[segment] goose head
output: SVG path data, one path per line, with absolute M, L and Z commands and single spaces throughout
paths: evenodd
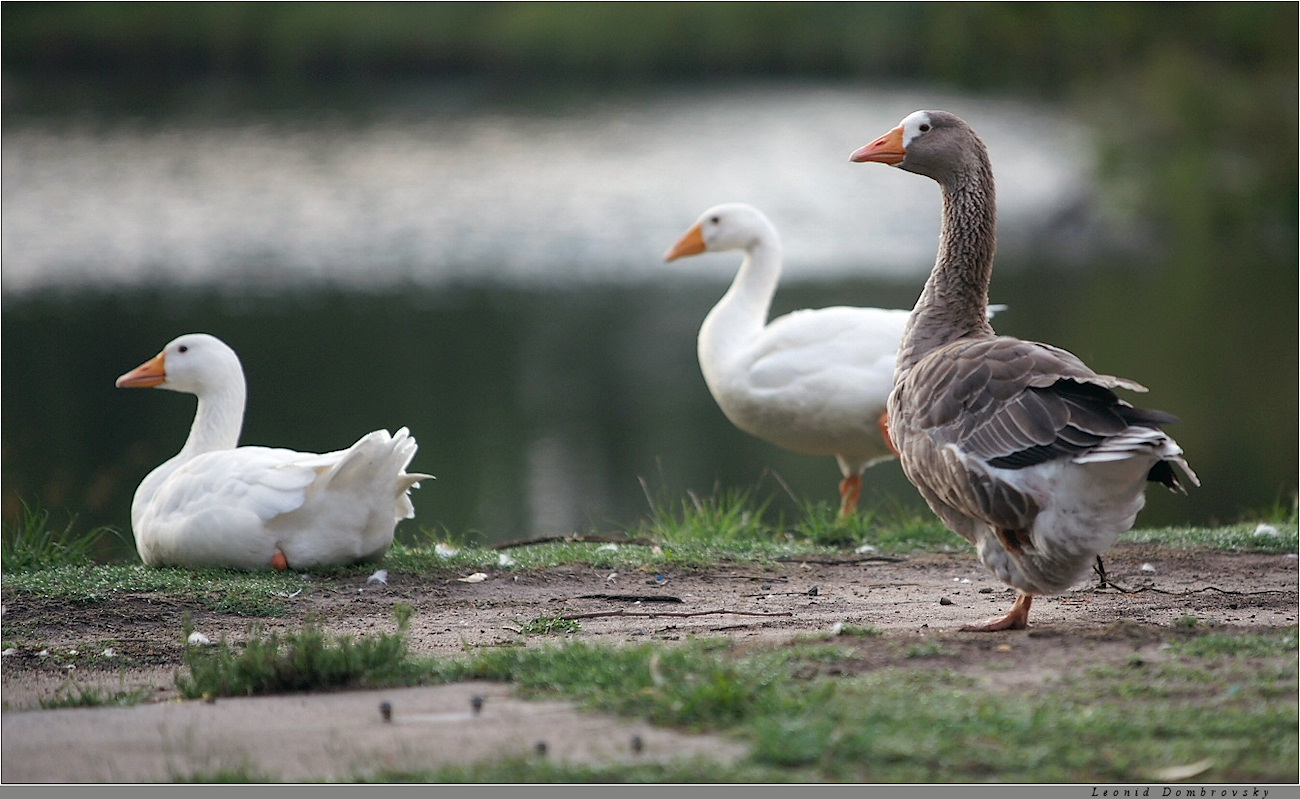
M 918 110 L 909 115 L 896 127 L 874 141 L 853 152 L 849 159 L 854 163 L 868 162 L 883 163 L 932 178 L 945 185 L 952 176 L 980 169 L 985 148 L 971 127 L 958 117 L 948 112 Z
M 718 252 L 732 250 L 750 250 L 765 241 L 776 241 L 776 230 L 765 215 L 753 206 L 743 203 L 728 203 L 714 206 L 705 211 L 700 217 L 665 255 L 663 260 L 670 262 L 681 257 L 708 252 Z
M 168 344 L 158 355 L 117 379 L 115 385 L 121 388 L 154 387 L 198 395 L 213 393 L 243 382 L 242 366 L 235 352 L 222 341 L 208 334 L 194 333 L 178 337 Z

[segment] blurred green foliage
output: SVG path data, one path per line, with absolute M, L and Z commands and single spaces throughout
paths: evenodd
M 244 75 L 313 76 L 362 72 L 429 71 L 543 72 L 628 77 L 656 77 L 791 73 L 947 82 L 970 89 L 1018 88 L 1054 93 L 1091 79 L 1147 69 L 1177 53 L 1237 70 L 1295 69 L 1297 6 L 1289 3 L 547 3 L 267 2 L 193 3 L 6 3 L 3 12 L 4 68 L 139 71 L 170 70 Z

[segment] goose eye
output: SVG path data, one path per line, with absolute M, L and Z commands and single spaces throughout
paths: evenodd
M 928 124 L 923 124 L 919 126 L 919 130 L 924 133 L 924 132 L 928 132 L 932 127 Z
M 184 353 L 188 351 L 188 346 L 186 345 L 181 345 L 178 349 L 179 354 L 180 353 Z
M 720 221 L 720 217 L 718 216 L 713 216 L 709 219 L 711 223 L 717 225 Z

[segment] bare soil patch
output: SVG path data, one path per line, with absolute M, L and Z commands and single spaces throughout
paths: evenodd
M 175 703 L 174 675 L 183 667 L 183 615 L 212 640 L 240 640 L 253 628 L 295 630 L 312 621 L 331 634 L 357 635 L 396 631 L 395 604 L 414 606 L 407 639 L 414 653 L 453 656 L 475 647 L 538 646 L 570 638 L 610 644 L 725 636 L 740 644 L 779 644 L 802 636 L 831 634 L 837 624 L 875 627 L 884 635 L 849 639 L 861 657 L 821 668 L 864 670 L 884 668 L 944 668 L 980 677 L 999 690 L 1047 680 L 1073 669 L 1161 657 L 1160 643 L 1188 632 L 1189 622 L 1238 630 L 1292 628 L 1298 623 L 1297 560 L 1294 555 L 1239 554 L 1122 543 L 1106 555 L 1107 585 L 1094 578 L 1063 595 L 1035 599 L 1028 630 L 993 634 L 960 632 L 961 625 L 1006 612 L 1014 594 L 984 571 L 970 553 L 928 554 L 896 559 L 853 556 L 786 561 L 769 567 L 730 564 L 662 572 L 616 572 L 577 566 L 524 571 L 494 571 L 480 583 L 461 582 L 462 573 L 390 574 L 387 584 L 367 582 L 366 576 L 313 577 L 313 588 L 284 601 L 290 612 L 279 618 L 251 619 L 214 611 L 193 597 L 125 594 L 86 607 L 3 592 L 5 639 L 25 642 L 2 662 L 4 781 L 167 779 L 159 757 L 157 705 L 178 709 L 204 703 Z M 355 774 L 371 749 L 395 746 L 426 766 L 446 759 L 487 756 L 532 745 L 521 711 L 503 686 L 493 687 L 496 712 L 517 714 L 516 722 L 498 726 L 497 745 L 468 747 L 465 723 L 488 729 L 466 712 L 467 692 L 487 690 L 462 686 L 410 690 L 406 702 L 426 718 L 451 712 L 459 724 L 431 722 L 409 740 L 393 741 L 395 726 L 380 721 L 374 691 L 218 701 L 201 719 L 173 720 L 199 751 L 201 736 L 224 728 L 249 730 L 277 702 L 312 707 L 334 721 L 302 715 L 303 751 L 319 751 L 321 729 L 335 736 Z M 576 757 L 612 757 L 607 742 L 627 740 L 634 726 L 548 706 L 539 725 Z M 249 757 L 260 773 L 284 779 L 327 777 L 309 756 L 294 757 L 293 736 L 282 731 L 275 759 L 264 763 L 253 740 L 227 740 L 228 757 Z M 142 707 L 40 711 L 40 701 L 69 691 L 69 679 L 111 694 L 147 687 L 150 698 Z M 136 769 L 104 770 L 115 760 L 113 746 L 132 724 L 143 725 L 137 745 L 156 756 Z M 737 753 L 722 742 L 664 734 L 656 743 L 664 756 L 708 751 L 725 758 Z M 581 630 L 561 636 L 525 635 L 524 625 L 540 617 L 577 617 Z M 101 652 L 111 646 L 116 656 L 81 662 L 67 652 Z M 620 742 L 617 756 L 630 756 Z

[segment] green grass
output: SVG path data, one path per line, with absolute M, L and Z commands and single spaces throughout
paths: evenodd
M 428 658 L 410 653 L 405 638 L 413 609 L 397 605 L 395 632 L 332 638 L 310 623 L 298 631 L 268 633 L 256 625 L 236 642 L 220 641 L 212 647 L 186 646 L 186 668 L 175 680 L 183 697 L 234 696 L 482 680 L 509 683 L 522 697 L 566 699 L 587 708 L 686 731 L 716 733 L 747 745 L 749 755 L 736 764 L 689 761 L 572 767 L 535 757 L 411 772 L 382 772 L 365 780 L 425 782 L 980 782 L 1150 782 L 1168 767 L 1207 761 L 1212 765 L 1196 779 L 1214 782 L 1293 782 L 1298 772 L 1297 630 L 1237 632 L 1188 615 L 1163 632 L 1159 658 L 1134 657 L 1104 666 L 1084 660 L 1047 680 L 999 682 L 999 674 L 953 671 L 951 643 L 891 640 L 871 626 L 844 625 L 777 643 L 738 646 L 726 638 L 611 646 L 561 639 L 511 647 L 472 649 L 455 658 Z M 649 540 L 647 544 L 560 543 L 513 548 L 505 565 L 498 550 L 462 542 L 453 554 L 438 554 L 435 537 L 396 547 L 383 565 L 392 572 L 458 575 L 489 568 L 505 571 L 569 564 L 628 569 L 744 562 L 760 568 L 780 558 L 851 552 L 866 543 L 883 555 L 967 545 L 928 519 L 880 512 L 841 524 L 830 506 L 810 506 L 802 520 L 771 519 L 743 492 L 661 505 L 643 526 L 626 534 Z M 84 603 L 110 602 L 122 592 L 186 596 L 223 613 L 269 615 L 324 577 L 369 574 L 373 566 L 295 574 L 194 571 L 80 563 L 6 573 L 7 591 Z M 1132 531 L 1127 540 L 1255 552 L 1295 552 L 1295 515 L 1269 520 L 1277 530 L 1260 536 L 1253 522 L 1217 528 L 1173 528 Z M 112 704 L 135 698 L 74 685 L 49 706 Z M 544 615 L 518 623 L 523 637 L 565 636 L 579 629 L 575 623 Z M 880 666 L 879 656 L 892 654 L 900 666 Z
M 650 645 L 610 649 L 577 643 L 551 649 L 484 653 L 445 675 L 511 681 L 526 695 L 562 695 L 592 707 L 683 729 L 724 732 L 752 745 L 748 769 L 794 771 L 794 779 L 895 782 L 974 782 L 1009 774 L 1029 783 L 1147 779 L 1154 768 L 1209 758 L 1217 764 L 1207 780 L 1289 781 L 1297 775 L 1295 702 L 1278 702 L 1278 692 L 1295 697 L 1296 635 L 1289 633 L 1235 636 L 1234 652 L 1194 654 L 1195 644 L 1174 664 L 1124 673 L 1081 671 L 1055 684 L 1001 690 L 944 670 L 878 670 L 847 678 L 802 679 L 800 665 L 824 657 L 826 647 L 736 653 L 727 642 L 696 641 L 668 652 Z M 1226 700 L 1205 705 L 1141 696 L 1138 689 L 1163 680 L 1204 691 L 1226 675 L 1234 675 L 1220 690 Z M 1276 656 L 1276 667 L 1253 676 L 1228 669 L 1243 650 Z
M 422 675 L 418 665 L 409 657 L 403 635 L 412 612 L 411 606 L 398 605 L 398 632 L 366 636 L 327 636 L 313 625 L 294 633 L 263 633 L 256 627 L 238 646 L 223 640 L 210 647 L 186 644 L 185 654 L 189 675 L 179 674 L 175 684 L 183 697 L 192 699 L 205 697 L 260 695 L 306 691 L 370 688 L 417 683 Z M 192 631 L 187 625 L 186 640 Z
M 291 595 L 299 591 L 311 591 L 310 575 L 293 572 L 239 572 L 221 569 L 188 570 L 169 568 L 151 568 L 140 565 L 85 565 L 61 565 L 41 570 L 27 570 L 4 574 L 5 588 L 20 594 L 29 594 L 86 605 L 111 602 L 115 595 L 123 593 L 154 593 L 189 597 L 218 612 L 251 617 L 281 616 Z
M 1277 534 L 1259 533 L 1259 523 L 1237 524 L 1211 528 L 1201 527 L 1176 527 L 1132 530 L 1121 537 L 1121 542 L 1136 543 L 1148 543 L 1176 547 L 1204 547 L 1228 551 L 1255 552 L 1274 554 L 1297 552 L 1297 528 L 1294 516 L 1290 519 L 1271 524 Z
M 533 758 L 420 772 L 384 773 L 369 780 L 428 782 L 709 782 L 713 781 L 976 782 L 1011 774 L 1026 782 L 1150 781 L 1160 767 L 1211 760 L 1207 781 L 1286 782 L 1297 774 L 1297 632 L 1234 633 L 1183 628 L 1166 647 L 1172 657 L 1154 665 L 1135 658 L 1123 666 L 1068 669 L 1054 681 L 1000 686 L 926 662 L 942 647 L 917 645 L 917 668 L 863 670 L 830 676 L 812 667 L 860 660 L 874 637 L 868 632 L 739 649 L 727 639 L 693 639 L 673 647 L 648 644 L 614 647 L 575 642 L 543 647 L 478 650 L 459 658 L 417 658 L 405 650 L 400 619 L 398 633 L 328 641 L 312 628 L 288 635 L 253 635 L 240 647 L 224 645 L 190 658 L 191 677 L 177 678 L 184 695 L 191 697 L 478 680 L 512 683 L 522 697 L 568 699 L 588 708 L 687 731 L 719 733 L 749 745 L 750 756 L 738 764 L 680 763 L 611 768 L 564 766 Z
M 42 709 L 52 709 L 78 707 L 128 706 L 136 705 L 146 700 L 152 692 L 148 687 L 131 690 L 109 692 L 94 686 L 87 686 L 72 681 L 57 691 L 54 697 L 40 700 L 39 704 Z
M 61 528 L 53 525 L 49 510 L 31 506 L 23 501 L 21 516 L 17 519 L 4 523 L 0 539 L 0 566 L 7 575 L 12 573 L 48 569 L 60 566 L 87 565 L 91 563 L 93 553 L 105 537 L 122 535 L 113 527 L 98 527 L 85 531 L 75 531 L 76 515 L 70 515 L 68 522 Z
M 568 633 L 576 633 L 582 628 L 578 621 L 554 616 L 540 616 L 522 625 L 520 629 L 521 634 L 529 636 L 547 636 Z
M 971 546 L 935 519 L 902 507 L 863 509 L 851 519 L 838 519 L 838 507 L 823 503 L 804 503 L 795 519 L 770 510 L 771 500 L 760 498 L 754 490 L 723 490 L 707 497 L 692 493 L 678 501 L 651 496 L 648 516 L 638 525 L 614 534 L 627 540 L 620 543 L 559 542 L 511 548 L 507 553 L 427 529 L 410 542 L 395 543 L 384 563 L 390 570 L 420 572 L 445 569 L 476 570 L 500 567 L 503 554 L 510 558 L 509 568 L 526 569 L 578 564 L 599 568 L 630 570 L 655 567 L 711 567 L 721 561 L 767 567 L 780 560 L 821 555 L 850 555 L 862 547 L 871 554 L 900 555 L 918 551 L 958 551 Z M 434 548 L 440 543 L 454 547 L 454 554 L 439 554 Z

